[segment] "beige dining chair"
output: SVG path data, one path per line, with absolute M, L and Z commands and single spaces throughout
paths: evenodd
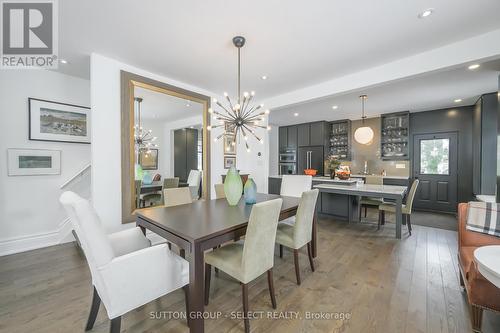
M 417 188 L 419 184 L 419 180 L 415 179 L 412 184 L 406 199 L 406 203 L 402 205 L 403 220 L 407 225 L 410 236 L 412 231 L 412 230 L 410 217 L 412 213 L 412 207 Z M 385 211 L 393 213 L 397 212 L 396 211 L 396 207 L 394 203 L 384 203 L 379 206 L 379 212 L 378 229 L 380 229 L 380 225 L 385 224 Z
M 364 217 L 367 217 L 367 210 L 368 206 L 373 206 L 378 208 L 378 206 L 384 203 L 383 199 L 382 198 L 370 197 L 361 197 L 361 198 L 359 203 L 362 210 L 364 207 Z M 371 175 L 367 175 L 365 178 L 365 184 L 379 185 L 383 185 L 383 177 L 381 176 Z M 361 210 L 360 213 L 361 215 Z
M 220 183 L 222 184 L 214 184 L 215 191 L 216 195 L 216 199 L 226 198 L 224 197 L 226 197 L 224 188 L 224 184 Z
M 316 204 L 319 192 L 318 188 L 310 191 L 303 192 L 299 204 L 294 225 L 292 226 L 288 224 L 280 223 L 278 226 L 276 237 L 276 243 L 279 244 L 280 258 L 283 258 L 283 246 L 293 249 L 294 255 L 294 260 L 297 284 L 300 285 L 301 281 L 298 257 L 299 249 L 307 245 L 307 250 L 311 269 L 314 273 L 314 264 L 312 256 L 312 248 L 311 244 L 312 238 L 312 227 Z
M 213 266 L 223 271 L 241 283 L 242 291 L 245 332 L 249 332 L 250 328 L 248 316 L 248 283 L 267 272 L 269 290 L 273 309 L 276 309 L 276 301 L 274 291 L 273 278 L 272 271 L 274 263 L 274 246 L 276 238 L 276 233 L 278 221 L 283 200 L 280 198 L 263 202 L 254 205 L 251 211 L 244 242 L 231 243 L 205 254 L 205 304 L 208 305 L 209 301 L 209 296 L 211 272 L 211 267 Z
M 162 192 L 166 189 L 173 188 L 178 188 L 179 186 L 179 181 L 180 181 L 179 177 L 173 177 L 171 178 L 164 178 L 163 183 L 160 202 L 163 202 L 164 204 L 164 192 Z
M 192 198 L 190 189 L 187 187 L 183 187 L 179 188 L 171 188 L 163 190 L 164 196 L 164 207 L 170 207 L 179 205 L 188 204 L 192 203 Z

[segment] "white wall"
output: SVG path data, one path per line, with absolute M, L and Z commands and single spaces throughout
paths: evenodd
M 59 243 L 70 229 L 65 227 L 66 215 L 58 200 L 61 193 L 60 185 L 62 184 L 90 162 L 90 145 L 86 144 L 33 141 L 28 140 L 28 97 L 32 97 L 85 106 L 90 106 L 90 92 L 89 81 L 51 71 L 39 70 L 0 70 L 0 111 L 1 115 L 0 130 L 0 255 L 18 252 Z M 50 149 L 61 150 L 61 175 L 7 177 L 7 148 Z M 90 180 L 88 175 L 69 188 L 85 196 L 89 195 Z
M 109 231 L 125 228 L 121 223 L 121 177 L 120 106 L 120 69 L 209 96 L 216 95 L 201 88 L 166 78 L 97 54 L 91 54 L 91 103 L 93 115 L 92 142 L 92 197 L 95 208 Z M 267 189 L 268 161 L 267 163 L 268 149 L 267 145 L 261 145 L 252 141 L 251 146 L 259 145 L 258 150 L 254 148 L 251 156 L 243 150 L 238 148 L 238 167 L 245 171 L 249 171 L 256 181 L 260 189 Z M 227 171 L 223 168 L 223 149 L 221 141 L 215 142 L 211 141 L 211 177 L 212 183 L 220 182 L 221 175 Z M 260 159 L 250 158 L 260 150 L 263 155 Z M 263 137 L 267 142 L 267 132 Z M 213 196 L 215 196 L 213 186 L 211 190 Z M 109 170 L 117 170 L 111 174 Z M 244 157 L 239 159 L 240 154 Z

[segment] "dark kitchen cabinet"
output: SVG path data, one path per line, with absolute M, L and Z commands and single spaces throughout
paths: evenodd
M 288 148 L 292 148 L 296 149 L 297 147 L 297 126 L 281 126 L 283 127 L 279 127 L 279 146 L 280 150 L 286 149 Z
M 381 117 L 381 160 L 409 160 L 409 140 L 410 136 L 409 129 L 409 125 L 410 121 L 409 112 L 400 112 L 396 113 L 384 114 Z
M 174 131 L 174 176 L 179 177 L 181 182 L 186 182 L 190 171 L 198 169 L 198 155 L 197 151 L 198 131 L 195 129 L 181 129 Z
M 321 146 L 325 144 L 325 122 L 316 122 L 310 124 L 310 146 Z
M 268 180 L 268 194 L 275 194 L 279 195 L 281 190 L 281 184 L 282 180 L 281 178 L 269 177 Z
M 310 143 L 310 125 L 308 124 L 301 124 L 299 125 L 298 126 L 298 145 L 299 147 L 310 146 L 309 141 Z
M 287 129 L 287 138 L 288 148 L 297 148 L 297 126 L 288 126 Z
M 327 123 L 323 121 L 315 122 L 311 123 L 301 124 L 297 126 L 298 130 L 298 147 L 315 146 L 321 146 L 325 145 L 326 139 L 325 141 L 327 131 L 326 127 Z

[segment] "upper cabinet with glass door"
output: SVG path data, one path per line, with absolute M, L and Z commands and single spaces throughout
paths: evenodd
M 385 114 L 381 116 L 381 156 L 382 160 L 409 160 L 409 123 L 410 121 L 409 112 L 400 112 L 398 113 Z

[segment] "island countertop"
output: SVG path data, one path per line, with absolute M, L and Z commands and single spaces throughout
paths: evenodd
M 385 179 L 396 179 L 407 180 L 410 178 L 407 176 L 392 176 L 389 175 L 385 176 L 379 176 Z M 312 181 L 323 181 L 323 182 L 327 181 L 331 181 L 331 178 L 328 176 L 314 176 Z M 352 173 L 351 178 L 365 178 L 366 176 L 367 175 L 359 174 L 353 174 Z M 269 176 L 269 178 L 274 178 L 281 179 L 283 175 L 271 175 L 273 176 Z

